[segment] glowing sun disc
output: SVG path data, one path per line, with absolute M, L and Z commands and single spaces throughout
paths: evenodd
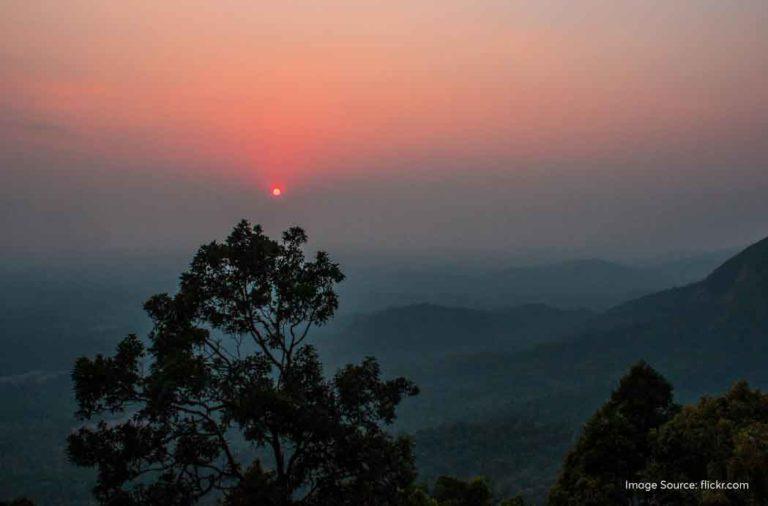
M 272 189 L 271 194 L 276 197 L 281 196 L 282 192 L 282 190 L 278 187 L 276 187 Z

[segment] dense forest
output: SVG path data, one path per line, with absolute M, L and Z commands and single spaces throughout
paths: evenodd
M 342 267 L 323 252 L 304 258 L 305 233 L 296 227 L 274 241 L 257 227 L 242 221 L 224 241 L 201 246 L 173 293 L 153 296 L 143 305 L 150 319 L 129 317 L 134 333 L 114 342 L 113 308 L 104 296 L 82 301 L 91 311 L 69 311 L 69 320 L 57 318 L 55 305 L 73 303 L 60 297 L 40 301 L 41 312 L 3 315 L 3 330 L 25 329 L 8 337 L 0 394 L 4 407 L 0 420 L 0 498 L 30 498 L 40 504 L 180 504 L 221 502 L 228 504 L 377 504 L 477 506 L 535 504 L 762 504 L 768 490 L 768 397 L 747 385 L 765 386 L 768 351 L 768 239 L 756 244 L 725 262 L 704 280 L 626 300 L 614 283 L 584 308 L 540 298 L 520 299 L 526 304 L 465 307 L 427 303 L 396 306 L 375 312 L 335 315 L 344 297 Z M 663 481 L 698 485 L 684 490 L 642 488 Z M 135 303 L 139 289 L 115 294 L 119 301 Z M 749 484 L 742 490 L 716 488 L 719 482 Z M 161 288 L 172 289 L 172 277 L 156 279 Z M 632 273 L 626 286 L 631 292 L 641 285 Z M 499 280 L 533 276 L 518 270 Z M 28 366 L 8 358 L 27 353 Z M 612 293 L 616 305 L 603 310 Z M 513 292 L 496 284 L 496 293 Z

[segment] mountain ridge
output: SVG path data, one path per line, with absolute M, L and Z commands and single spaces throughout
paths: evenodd
M 571 446 L 584 420 L 608 398 L 613 387 L 630 365 L 644 359 L 676 385 L 676 402 L 690 402 L 703 395 L 726 391 L 736 380 L 745 379 L 758 388 L 768 387 L 768 373 L 764 365 L 768 357 L 768 319 L 765 312 L 768 299 L 768 239 L 761 240 L 726 261 L 700 282 L 652 294 L 614 307 L 589 329 L 560 342 L 544 344 L 520 352 L 501 354 L 482 353 L 454 358 L 435 374 L 453 378 L 453 385 L 437 382 L 424 387 L 434 398 L 430 405 L 440 407 L 459 403 L 462 409 L 444 413 L 443 419 L 453 417 L 457 421 L 415 432 L 417 460 L 426 480 L 445 473 L 468 477 L 483 473 L 496 483 L 502 494 L 522 493 L 533 502 L 543 501 L 556 476 L 567 448 Z M 532 444 L 540 448 L 538 453 L 529 455 Z M 416 421 L 425 414 L 408 413 Z M 506 437 L 499 443 L 500 431 Z

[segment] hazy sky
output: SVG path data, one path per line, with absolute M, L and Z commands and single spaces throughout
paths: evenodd
M 337 250 L 439 255 L 554 250 L 576 255 L 647 255 L 678 249 L 712 249 L 748 242 L 768 235 L 768 3 L 764 0 L 402 0 L 208 0 L 138 1 L 0 0 L 0 216 L 2 253 L 53 256 L 91 250 L 175 250 L 223 235 L 238 217 L 248 217 L 274 232 L 294 222 L 305 226 L 320 245 Z M 285 190 L 278 200 L 268 194 L 274 184 Z

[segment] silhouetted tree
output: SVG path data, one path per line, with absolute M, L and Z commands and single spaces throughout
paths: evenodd
M 734 491 L 711 489 L 661 492 L 655 493 L 655 499 L 663 504 L 672 501 L 676 504 L 722 504 L 735 505 L 768 504 L 768 396 L 757 390 L 750 390 L 746 382 L 741 381 L 735 384 L 726 395 L 719 397 L 704 397 L 695 405 L 687 407 L 652 434 L 653 450 L 652 460 L 645 474 L 647 479 L 698 483 L 702 480 L 728 482 L 747 482 L 750 489 Z
M 634 366 L 620 381 L 618 388 L 613 392 L 609 401 L 597 411 L 587 423 L 575 447 L 567 454 L 561 474 L 550 492 L 550 505 L 588 505 L 625 504 L 632 498 L 633 492 L 625 490 L 625 480 L 634 480 L 645 467 L 651 451 L 649 436 L 651 430 L 657 428 L 672 417 L 678 409 L 672 399 L 672 387 L 662 376 L 643 361 Z
M 403 378 L 383 382 L 377 362 L 370 357 L 358 365 L 348 365 L 327 379 L 315 350 L 306 340 L 312 327 L 326 323 L 334 315 L 339 301 L 333 287 L 344 278 L 337 264 L 321 251 L 309 262 L 301 250 L 307 238 L 301 228 L 290 228 L 278 242 L 264 235 L 260 227 L 240 222 L 224 243 L 213 242 L 200 248 L 182 279 L 176 296 L 156 295 L 144 305 L 154 324 L 147 346 L 134 334 L 121 341 L 114 357 L 78 358 L 73 374 L 79 417 L 87 423 L 68 438 L 68 454 L 74 463 L 99 469 L 94 495 L 103 504 L 189 504 L 212 492 L 218 492 L 229 505 L 385 505 L 401 503 L 401 495 L 415 476 L 410 440 L 393 437 L 385 430 L 403 397 L 418 393 L 414 385 Z

